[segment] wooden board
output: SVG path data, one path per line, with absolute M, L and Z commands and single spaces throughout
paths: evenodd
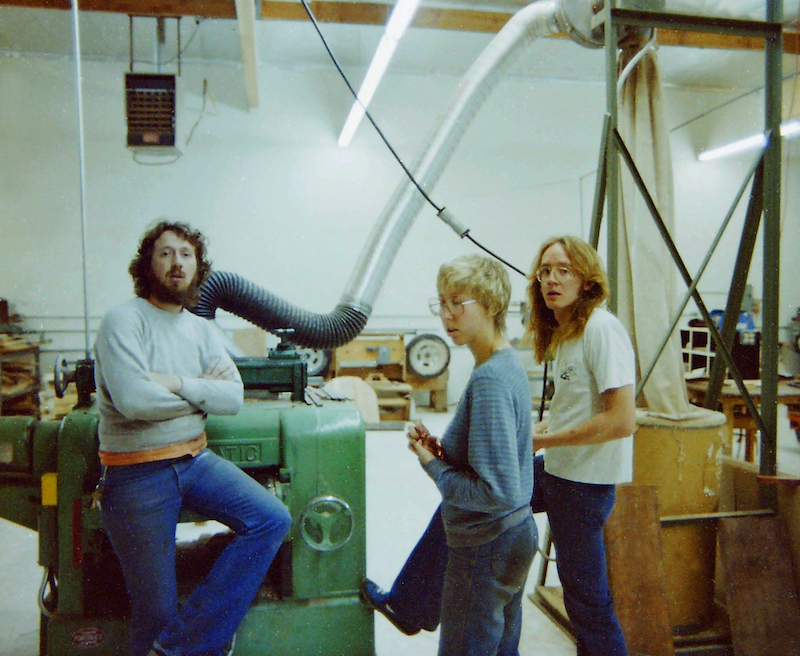
M 263 357 L 267 354 L 266 349 L 266 332 L 260 328 L 245 328 L 233 331 L 232 337 L 234 342 L 241 350 L 244 356 L 249 357 Z
M 409 370 L 404 381 L 412 386 L 415 391 L 428 391 L 430 396 L 429 404 L 432 409 L 437 412 L 446 412 L 448 403 L 447 396 L 447 389 L 449 377 L 449 370 L 446 370 L 437 377 L 425 379 L 418 376 Z
M 0 336 L 0 353 L 10 353 L 28 350 L 38 350 L 38 344 L 33 344 L 23 337 L 2 333 Z
M 384 374 L 388 379 L 401 381 L 405 379 L 406 371 L 406 355 L 404 338 L 403 334 L 367 335 L 362 334 L 350 342 L 334 350 L 331 367 L 335 376 L 350 375 L 365 377 L 370 373 L 375 372 Z
M 604 529 L 609 581 L 617 616 L 624 633 L 629 653 L 641 653 L 650 656 L 675 656 L 672 636 L 672 626 L 667 603 L 667 594 L 662 557 L 661 531 L 656 490 L 655 486 L 633 485 L 617 486 L 617 495 L 614 510 Z
M 745 517 L 720 520 L 719 535 L 720 559 L 724 577 L 728 610 L 730 618 L 732 642 L 735 656 L 800 656 L 800 604 L 793 570 L 786 526 L 780 518 L 766 517 Z
M 792 555 L 792 561 L 795 565 L 795 579 L 798 591 L 800 594 L 800 488 L 792 483 L 789 484 L 777 484 L 778 500 L 778 512 L 786 523 Z

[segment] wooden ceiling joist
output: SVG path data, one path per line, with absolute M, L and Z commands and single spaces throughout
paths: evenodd
M 238 31 L 239 35 L 245 81 L 245 88 L 248 106 L 250 108 L 258 107 L 257 57 L 255 39 L 255 24 L 256 18 L 254 0 L 235 0 Z
M 232 0 L 79 0 L 79 9 L 87 11 L 100 11 L 133 15 L 160 16 L 200 16 L 208 18 L 227 19 L 236 18 L 236 3 Z M 509 13 L 475 10 L 420 7 L 412 27 L 494 33 L 498 32 L 513 14 Z M 308 2 L 317 21 L 324 23 L 343 23 L 367 25 L 386 25 L 391 6 L 386 4 L 332 0 Z M 658 31 L 658 44 L 665 46 L 742 50 L 763 50 L 764 46 L 762 39 L 741 36 L 662 29 Z M 262 20 L 306 21 L 308 18 L 301 2 L 288 0 L 261 0 L 260 15 Z M 70 0 L 0 0 L 0 5 L 67 10 L 71 8 Z M 784 30 L 784 52 L 791 54 L 800 54 L 800 35 L 795 31 Z

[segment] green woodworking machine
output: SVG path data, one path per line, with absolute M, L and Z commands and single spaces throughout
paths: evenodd
M 322 400 L 310 406 L 297 399 L 297 384 L 279 374 L 293 398 L 248 401 L 236 417 L 209 417 L 207 431 L 210 449 L 241 467 L 280 498 L 292 512 L 293 525 L 238 632 L 235 656 L 363 656 L 374 656 L 373 613 L 359 600 L 358 587 L 366 568 L 365 435 L 361 414 L 350 404 Z M 127 653 L 129 604 L 121 571 L 102 527 L 100 511 L 91 507 L 91 496 L 99 475 L 97 414 L 89 401 L 59 421 L 37 420 L 31 417 L 0 417 L 0 517 L 39 532 L 39 563 L 45 570 L 38 603 L 41 613 L 40 656 L 108 656 Z M 201 579 L 227 536 L 223 533 L 178 546 L 179 589 L 184 595 Z M 275 377 L 249 361 L 239 364 L 247 388 L 249 379 L 263 390 Z M 91 399 L 84 388 L 78 399 Z M 203 520 L 186 515 L 181 521 Z

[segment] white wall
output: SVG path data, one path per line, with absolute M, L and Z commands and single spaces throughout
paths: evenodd
M 89 313 L 95 318 L 133 293 L 126 268 L 144 227 L 162 215 L 189 221 L 208 235 L 215 268 L 237 272 L 302 307 L 321 313 L 334 309 L 371 228 L 401 177 L 401 170 L 368 124 L 363 125 L 349 149 L 339 149 L 335 141 L 350 104 L 346 89 L 334 70 L 265 64 L 259 66 L 260 105 L 246 112 L 241 70 L 232 66 L 184 63 L 179 112 L 179 147 L 184 155 L 171 165 L 147 166 L 135 163 L 125 146 L 124 77 L 128 62 L 84 61 L 83 68 L 88 294 Z M 502 82 L 475 121 L 431 197 L 453 211 L 477 239 L 520 268 L 527 269 L 539 243 L 550 234 L 587 234 L 604 106 L 604 85 L 512 78 Z M 83 316 L 81 226 L 74 64 L 69 60 L 8 56 L 0 60 L 0 294 L 35 327 L 82 326 L 80 319 L 52 319 Z M 697 147 L 758 128 L 760 104 L 743 102 L 673 133 L 676 192 L 676 239 L 691 271 L 697 267 L 750 163 L 748 158 L 705 164 L 695 161 Z M 409 232 L 378 298 L 369 327 L 439 329 L 427 310 L 439 263 L 476 248 L 456 236 L 426 206 Z M 409 166 L 414 161 L 458 79 L 432 73 L 426 76 L 388 75 L 371 108 L 382 129 Z M 795 245 L 798 240 L 796 163 L 791 159 L 784 186 L 782 323 L 787 323 L 800 303 Z M 741 229 L 741 210 L 701 287 L 723 302 Z M 667 90 L 670 122 L 676 125 L 729 97 L 722 94 Z M 184 142 L 199 113 L 204 78 L 212 96 L 188 146 Z M 524 278 L 512 273 L 514 302 L 524 299 Z M 761 257 L 758 251 L 751 278 L 760 298 Z M 455 353 L 454 368 L 468 370 L 468 354 Z M 73 334 L 71 344 L 80 350 L 83 339 Z M 240 325 L 230 316 L 221 320 L 228 327 Z
M 704 162 L 696 160 L 696 153 L 704 149 L 729 142 L 735 138 L 755 134 L 763 129 L 763 98 L 761 94 L 753 94 L 727 107 L 714 112 L 673 133 L 671 142 L 675 168 L 676 208 L 676 241 L 693 273 L 697 270 L 755 159 L 754 153 L 746 153 L 733 158 Z M 797 257 L 797 245 L 800 235 L 798 180 L 798 158 L 800 142 L 784 140 L 782 181 L 780 326 L 787 326 L 800 306 L 800 263 Z M 748 186 L 699 286 L 709 307 L 724 307 L 741 235 L 749 190 Z M 669 95 L 670 113 L 676 126 L 708 109 L 717 107 L 730 97 L 740 95 L 736 93 L 673 91 Z M 759 232 L 748 281 L 757 300 L 762 298 L 764 260 L 762 233 Z M 795 93 L 790 82 L 784 89 L 784 116 L 797 113 L 788 108 Z M 775 189 L 766 189 L 765 194 L 774 193 Z M 683 294 L 685 288 L 678 286 L 679 293 Z

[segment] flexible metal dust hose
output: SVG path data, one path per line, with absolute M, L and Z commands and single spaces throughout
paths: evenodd
M 337 307 L 328 315 L 316 314 L 300 309 L 236 274 L 215 271 L 201 289 L 201 300 L 193 311 L 203 317 L 213 319 L 217 308 L 222 308 L 266 330 L 291 329 L 295 331 L 290 341 L 309 348 L 334 348 L 350 341 L 360 333 L 369 318 L 375 300 L 403 241 L 422 206 L 424 199 L 410 179 L 404 177 L 387 204 L 370 235 Z M 456 93 L 433 132 L 428 145 L 412 171 L 420 186 L 427 191 L 434 187 L 473 119 L 502 76 L 524 50 L 538 37 L 563 31 L 572 31 L 562 10 L 560 0 L 540 0 L 518 11 L 493 39 L 463 77 Z M 438 214 L 462 237 L 468 231 L 444 210 Z
M 543 0 L 524 7 L 512 17 L 482 52 L 458 84 L 457 90 L 432 133 L 427 146 L 412 169 L 413 174 L 420 186 L 428 192 L 434 187 L 475 116 L 506 71 L 536 38 L 560 31 L 557 16 L 560 3 L 555 0 Z M 371 233 L 342 298 L 342 302 L 359 304 L 371 308 L 402 242 L 422 207 L 424 199 L 410 180 L 404 177 L 389 200 Z M 439 214 L 461 237 L 468 231 L 445 211 Z
M 200 301 L 191 312 L 208 319 L 214 319 L 217 308 L 228 311 L 267 331 L 279 329 L 291 329 L 295 331 L 287 340 L 300 346 L 312 348 L 334 348 L 346 344 L 357 336 L 366 324 L 369 315 L 347 305 L 340 304 L 328 315 L 313 313 L 299 308 L 240 276 L 234 273 L 214 271 L 200 289 Z

